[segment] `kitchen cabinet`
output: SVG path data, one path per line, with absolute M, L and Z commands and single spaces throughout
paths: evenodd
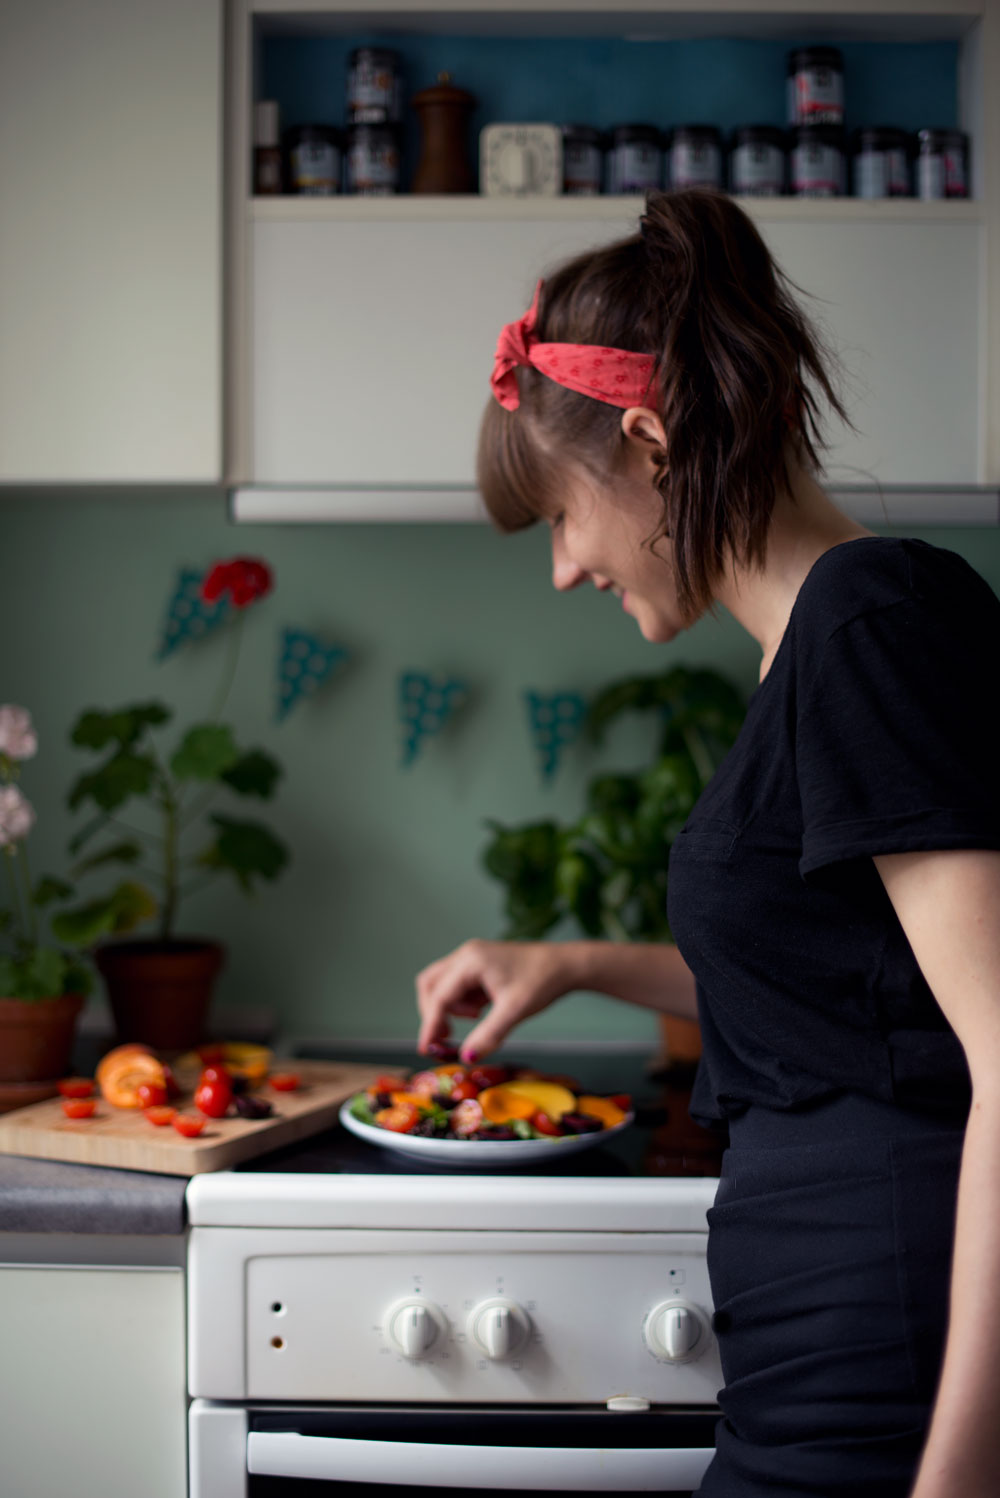
M 982 83 L 1000 69 L 1000 0 L 885 0 L 874 17 L 862 0 L 775 0 L 751 7 L 740 0 L 636 4 L 620 14 L 588 0 L 554 0 L 540 17 L 522 0 L 493 5 L 404 0 L 389 14 L 359 0 L 347 12 L 322 0 L 236 0 L 230 58 L 230 363 L 228 476 L 237 514 L 249 518 L 475 518 L 474 445 L 497 329 L 524 310 L 536 277 L 567 254 L 635 230 L 642 199 L 252 198 L 249 130 L 262 42 L 277 30 L 373 37 L 380 25 L 401 32 L 509 36 L 643 33 L 660 39 L 733 36 L 808 41 L 948 39 L 957 51 L 959 120 L 973 141 L 974 197 L 968 202 L 742 200 L 793 280 L 816 300 L 805 303 L 845 365 L 847 402 L 858 430 L 833 430 L 827 477 L 833 489 L 859 486 L 868 491 L 867 519 L 880 517 L 895 519 L 893 490 L 930 486 L 918 499 L 921 520 L 996 522 L 1000 463 L 1000 187 L 1000 98 Z
M 47 1498 L 67 1493 L 83 1498 L 186 1498 L 185 1292 L 182 1268 L 4 1263 L 0 1265 L 0 1322 L 4 1329 L 3 1374 L 0 1378 L 0 1443 L 3 1491 L 17 1498 Z
M 10 484 L 219 482 L 221 475 L 222 0 L 3 0 L 0 23 L 0 482 Z

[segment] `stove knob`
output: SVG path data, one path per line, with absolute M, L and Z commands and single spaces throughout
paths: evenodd
M 447 1332 L 448 1324 L 444 1313 L 433 1303 L 413 1296 L 394 1303 L 386 1312 L 383 1322 L 384 1331 L 390 1342 L 408 1359 L 419 1360 L 428 1353 L 440 1336 Z
M 643 1340 L 648 1350 L 660 1361 L 678 1363 L 689 1361 L 701 1355 L 710 1342 L 709 1322 L 700 1308 L 680 1297 L 655 1305 L 646 1316 L 642 1330 Z
M 501 1297 L 496 1297 L 480 1303 L 471 1312 L 468 1324 L 469 1333 L 478 1349 L 493 1361 L 501 1361 L 514 1356 L 527 1340 L 531 1329 L 531 1321 L 526 1311 L 516 1303 Z

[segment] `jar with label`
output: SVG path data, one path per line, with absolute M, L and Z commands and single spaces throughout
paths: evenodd
M 842 53 L 834 47 L 818 46 L 796 49 L 789 53 L 787 68 L 787 97 L 788 125 L 793 126 L 807 124 L 844 124 L 844 63 Z
M 916 175 L 917 195 L 921 200 L 962 199 L 969 197 L 968 151 L 969 143 L 967 134 L 953 129 L 922 129 L 917 132 Z
M 614 194 L 644 194 L 651 189 L 660 188 L 662 180 L 662 138 L 660 130 L 650 125 L 632 124 L 614 127 L 610 133 L 610 146 L 607 163 L 608 192 Z
M 336 127 L 325 125 L 303 125 L 292 127 L 286 131 L 284 137 L 288 191 L 293 194 L 320 196 L 336 195 L 341 192 L 342 169 L 342 134 Z
M 851 140 L 853 193 L 857 198 L 874 199 L 911 196 L 909 167 L 910 141 L 906 132 L 895 127 L 863 127 L 853 132 Z
M 686 125 L 677 127 L 671 132 L 668 152 L 669 184 L 676 189 L 696 187 L 722 188 L 722 137 L 717 127 L 705 125 Z
M 835 125 L 815 124 L 799 126 L 792 130 L 791 171 L 791 189 L 793 197 L 824 198 L 843 195 L 845 187 L 843 131 Z
M 358 123 L 347 128 L 347 191 L 352 194 L 367 196 L 388 196 L 397 193 L 400 183 L 400 152 L 397 128 L 387 124 Z
M 785 187 L 786 165 L 786 134 L 778 127 L 763 125 L 737 127 L 732 136 L 729 167 L 730 190 L 737 195 L 770 197 L 782 195 Z
M 401 82 L 398 53 L 389 48 L 363 47 L 352 51 L 349 58 L 347 97 L 347 123 L 399 123 L 401 116 Z
M 584 125 L 564 125 L 562 129 L 563 141 L 563 191 L 568 196 L 591 196 L 600 194 L 603 175 L 603 137 L 601 132 L 595 128 Z

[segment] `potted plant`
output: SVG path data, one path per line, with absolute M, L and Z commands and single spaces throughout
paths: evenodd
M 219 720 L 234 672 L 244 609 L 271 590 L 271 575 L 264 563 L 242 558 L 213 567 L 203 583 L 203 597 L 213 601 L 228 595 L 235 609 L 234 646 L 224 687 L 208 720 L 189 726 L 171 748 L 160 744 L 156 734 L 173 718 L 170 709 L 158 701 L 126 705 L 111 711 L 86 710 L 77 720 L 70 735 L 74 745 L 102 755 L 100 762 L 77 778 L 67 797 L 71 810 L 88 809 L 91 815 L 71 840 L 71 853 L 78 854 L 87 844 L 94 848 L 71 872 L 79 878 L 116 864 L 130 866 L 135 874 L 79 907 L 59 913 L 52 926 L 63 941 L 94 948 L 94 960 L 104 979 L 119 1041 L 135 1041 L 168 1051 L 187 1050 L 202 1040 L 213 984 L 226 955 L 219 941 L 178 932 L 179 912 L 184 899 L 222 874 L 234 878 L 245 893 L 254 894 L 258 880 L 274 880 L 288 863 L 288 850 L 265 824 L 210 808 L 219 792 L 261 799 L 270 799 L 282 772 L 276 761 L 262 750 L 239 748 L 231 728 Z M 131 931 L 147 922 L 156 922 L 155 935 L 109 941 L 101 939 Z
M 11 703 L 0 707 L 0 851 L 6 872 L 0 891 L 0 1111 L 55 1094 L 57 1081 L 69 1066 L 77 1018 L 92 984 L 91 973 L 79 953 L 61 949 L 45 932 L 49 905 L 72 894 L 72 885 L 46 876 L 33 883 L 25 842 L 35 822 L 35 811 L 18 784 L 21 764 L 37 753 L 37 736 L 28 711 Z
M 653 712 L 662 723 L 654 762 L 633 774 L 603 774 L 589 781 L 583 814 L 567 826 L 550 819 L 509 828 L 491 820 L 492 837 L 482 856 L 485 869 L 505 886 L 506 939 L 539 939 L 564 920 L 572 921 L 587 935 L 615 940 L 671 941 L 666 908 L 668 851 L 722 758 L 734 742 L 745 715 L 745 703 L 734 685 L 715 671 L 677 666 L 663 674 L 629 678 L 609 685 L 589 704 L 586 727 L 592 741 L 601 742 L 610 724 L 625 711 Z M 701 1049 L 696 1022 L 665 1017 L 662 1026 L 666 1050 L 673 1063 L 693 1063 Z

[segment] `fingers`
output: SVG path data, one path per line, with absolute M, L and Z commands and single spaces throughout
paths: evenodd
M 490 996 L 482 985 L 483 958 L 479 943 L 473 941 L 464 944 L 454 952 L 430 965 L 419 973 L 416 980 L 418 1009 L 421 1016 L 417 1047 L 419 1053 L 424 1053 L 431 1043 L 448 1041 L 450 1034 L 450 1015 L 476 1017 L 490 1001 Z

